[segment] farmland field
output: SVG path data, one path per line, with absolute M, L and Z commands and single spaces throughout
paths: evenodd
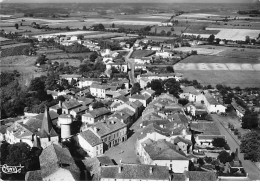
M 250 58 L 239 58 L 231 57 L 215 56 L 211 56 L 197 55 L 193 55 L 187 58 L 186 58 L 179 63 L 177 64 L 184 63 L 225 63 L 236 63 L 243 64 L 241 63 L 256 64 L 260 64 L 260 61 L 256 59 Z
M 239 86 L 240 88 L 253 87 L 260 87 L 260 72 L 258 71 L 218 71 L 220 70 L 214 71 L 206 71 L 186 70 L 175 70 L 176 72 L 181 73 L 185 76 L 184 77 L 190 80 L 194 80 L 195 79 L 199 81 L 202 85 L 210 85 L 214 86 L 218 84 L 226 85 L 232 87 L 234 87 Z
M 3 57 L 1 58 L 0 67 L 0 71 L 2 72 L 7 71 L 11 71 L 16 70 L 22 74 L 21 79 L 21 83 L 26 84 L 26 85 L 29 84 L 30 80 L 36 77 L 38 77 L 42 75 L 45 75 L 45 72 L 43 72 L 39 71 L 37 67 L 34 66 L 37 57 L 27 56 L 22 55 L 20 56 L 15 56 Z
M 197 52 L 197 54 L 202 55 L 217 55 L 223 52 L 224 50 L 225 49 L 218 48 L 214 48 L 214 49 L 210 47 L 206 48 L 192 47 L 180 47 L 178 48 L 173 48 L 174 51 L 190 52 L 193 50 L 196 50 Z
M 55 59 L 51 61 L 53 62 L 51 63 L 58 62 L 59 64 L 63 63 L 64 65 L 69 64 L 67 65 L 78 67 L 81 63 L 81 61 L 77 59 Z
M 220 32 L 214 36 L 217 37 L 215 38 L 230 40 L 235 40 L 233 41 L 240 40 L 245 40 L 246 36 L 248 36 L 253 39 L 255 39 L 259 36 L 260 32 L 260 30 L 244 29 L 235 29 L 217 28 L 206 28 L 206 30 L 220 30 Z

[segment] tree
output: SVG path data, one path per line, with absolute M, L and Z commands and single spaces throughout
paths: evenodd
M 106 65 L 101 61 L 97 61 L 94 66 L 94 70 L 97 70 L 101 72 L 104 72 L 106 68 Z
M 77 82 L 77 80 L 73 79 L 71 81 L 71 86 L 76 86 Z
M 25 174 L 27 171 L 40 169 L 39 158 L 39 156 L 41 152 L 42 151 L 36 148 L 32 149 L 31 149 L 29 145 L 25 143 L 21 142 L 19 143 L 12 144 L 10 145 L 5 143 L 3 147 L 1 144 L 1 165 L 8 164 L 6 165 L 13 166 L 20 166 L 18 165 L 25 166 L 21 169 L 21 173 L 17 174 L 13 174 L 12 176 L 8 175 L 2 176 L 7 178 L 10 180 L 20 180 L 24 179 Z M 5 154 L 3 158 L 2 157 L 2 150 L 5 150 Z
M 178 98 L 179 97 L 179 93 L 181 89 L 180 87 L 180 83 L 173 78 L 171 78 L 164 81 L 164 89 L 171 94 Z
M 98 102 L 94 102 L 92 106 L 93 110 L 94 109 L 100 108 L 105 106 L 102 102 L 96 101 Z
M 221 151 L 218 156 L 217 158 L 218 158 L 221 163 L 226 164 L 224 163 L 228 162 L 232 161 L 232 158 L 229 153 L 225 151 Z
M 37 58 L 36 63 L 36 64 L 40 64 L 41 65 L 47 63 L 45 61 L 47 60 L 45 55 L 41 55 Z
M 167 35 L 166 34 L 165 30 L 163 30 L 159 33 L 163 36 Z
M 171 31 L 169 31 L 165 34 L 168 36 L 171 36 Z
M 250 43 L 250 38 L 251 37 L 247 36 L 245 37 L 245 41 L 247 44 Z
M 57 83 L 59 78 L 59 77 L 56 73 L 52 72 L 50 73 L 48 73 L 47 78 L 45 82 L 45 90 L 54 90 L 60 87 L 59 86 Z
M 260 134 L 259 134 L 256 132 L 250 132 L 248 133 L 247 133 L 243 136 L 241 141 L 240 148 L 241 153 L 244 153 L 244 159 L 253 161 L 254 162 L 259 162 L 260 160 Z
M 14 23 L 16 24 L 14 25 L 17 30 L 19 29 L 19 24 L 18 23 Z
M 78 34 L 77 39 L 82 40 L 84 39 L 84 35 L 79 35 Z
M 94 31 L 101 31 L 105 30 L 105 28 L 103 24 L 96 24 L 98 25 L 93 25 Z
M 65 88 L 66 89 L 68 89 L 70 86 L 68 80 L 64 79 L 61 79 L 61 86 Z
M 260 120 L 259 121 L 258 113 L 256 112 L 251 112 L 250 110 L 246 110 L 246 111 L 243 117 L 242 118 L 242 128 L 247 129 L 252 129 L 258 127 L 258 124 Z
M 131 95 L 138 93 L 141 91 L 141 88 L 139 83 L 134 83 L 133 87 L 131 89 Z
M 211 34 L 208 39 L 208 42 L 211 44 L 214 42 L 215 36 L 212 34 Z
M 167 66 L 166 68 L 167 72 L 172 73 L 174 73 L 174 70 L 172 66 Z
M 184 106 L 189 103 L 189 100 L 184 98 L 180 98 L 178 101 L 178 103 Z
M 86 26 L 83 26 L 82 30 L 83 28 L 83 30 L 87 30 Z
M 30 91 L 44 91 L 45 87 L 45 82 L 46 78 L 45 76 L 43 77 L 37 77 L 31 80 L 31 82 L 29 88 Z
M 91 55 L 89 57 L 90 61 L 94 62 L 98 56 L 98 53 L 96 52 L 95 52 L 91 53 Z
M 227 144 L 225 139 L 223 138 L 214 138 L 212 142 L 212 145 L 215 147 L 223 147 Z
M 155 95 L 160 95 L 163 91 L 164 93 L 163 85 L 161 80 L 155 79 L 156 80 L 152 80 L 151 83 L 148 83 L 147 87 L 151 87 L 151 89 L 155 91 Z
M 201 166 L 203 166 L 205 163 L 203 158 L 198 158 L 197 163 Z
M 115 24 L 113 22 L 111 27 L 114 28 L 115 28 Z

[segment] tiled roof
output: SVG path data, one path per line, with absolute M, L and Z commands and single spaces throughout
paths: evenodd
M 182 88 L 183 92 L 184 93 L 189 93 L 195 95 L 199 95 L 200 93 L 193 87 L 195 86 L 189 86 Z
M 42 181 L 43 179 L 41 175 L 41 170 L 37 170 L 33 171 L 28 171 L 25 176 L 25 181 Z
M 91 104 L 93 101 L 93 99 L 91 98 L 82 97 L 78 97 L 78 101 L 82 101 L 85 105 Z
M 116 99 L 120 100 L 124 102 L 128 102 L 130 100 L 128 98 L 123 95 L 117 97 L 114 99 Z
M 156 51 L 150 50 L 134 50 L 131 55 L 130 58 L 136 58 L 136 59 L 150 56 L 156 53 Z
M 96 118 L 103 115 L 110 113 L 110 112 L 107 108 L 104 107 L 98 108 L 88 112 L 88 113 L 82 115 L 88 117 Z
M 60 169 L 60 168 L 68 170 L 72 173 L 78 173 L 80 172 L 71 155 L 68 149 L 66 148 L 64 148 L 57 144 L 52 144 L 43 150 L 39 158 L 40 160 L 41 172 L 41 176 L 44 178 L 50 176 L 48 175 L 56 174 L 54 173 Z
M 172 173 L 170 174 L 171 178 L 171 181 L 185 181 L 186 179 L 186 178 L 185 174 L 181 173 Z
M 192 144 L 191 140 L 186 139 L 179 136 L 174 139 L 174 143 L 177 143 L 182 142 L 186 144 L 192 145 Z
M 218 105 L 221 103 L 217 102 L 217 100 L 209 93 L 205 93 L 205 96 L 209 104 L 214 105 Z
M 107 165 L 105 166 L 111 165 L 115 165 L 112 161 L 108 156 L 99 156 L 101 157 L 97 157 L 97 158 L 99 161 L 101 165 Z
M 135 99 L 146 100 L 151 96 L 145 95 L 134 94 L 135 95 L 133 95 L 129 98 Z
M 147 90 L 143 90 L 142 89 L 141 94 L 146 93 L 150 94 L 151 95 L 152 95 L 156 92 L 154 90 L 150 89 L 145 89 Z
M 94 133 L 90 130 L 86 130 L 86 131 L 80 133 L 79 135 L 87 141 L 91 146 L 95 146 L 102 143 L 102 140 Z
M 67 100 L 62 103 L 62 108 L 68 109 L 72 109 L 83 105 L 81 104 L 76 100 L 74 99 L 69 99 L 71 100 Z
M 236 101 L 232 101 L 231 105 L 237 110 L 241 113 L 244 114 L 245 114 L 245 112 L 246 110 L 235 102 Z
M 9 132 L 13 132 L 13 136 L 19 139 L 26 138 L 26 137 L 30 137 L 34 134 L 36 133 L 36 132 L 28 127 L 28 126 L 21 123 L 15 122 L 15 123 L 6 129 Z
M 186 175 L 189 179 L 189 181 L 217 181 L 217 175 L 213 172 L 196 171 L 195 171 L 188 171 L 185 173 Z
M 157 141 L 154 141 L 150 139 L 147 140 L 142 143 L 142 144 L 145 150 L 152 160 L 189 160 L 182 151 L 177 150 L 177 147 L 173 144 L 165 140 L 161 139 Z
M 130 104 L 135 104 L 138 108 L 142 107 L 144 105 L 138 100 L 137 100 L 132 103 Z M 132 105 L 132 106 L 133 106 L 134 105 Z
M 106 85 L 93 84 L 89 87 L 91 88 L 104 89 L 109 89 L 110 87 Z
M 58 135 L 54 129 L 53 130 L 53 126 L 52 121 L 50 117 L 49 111 L 46 107 L 42 121 L 41 128 L 39 132 L 36 134 L 41 138 L 46 138 L 50 136 L 50 137 L 54 137 L 58 136 Z
M 88 111 L 88 107 L 86 106 L 82 106 L 80 107 L 75 108 L 71 111 L 73 111 L 77 113 L 81 113 L 86 111 L 87 109 Z
M 97 134 L 101 137 L 102 137 L 116 131 L 121 129 L 127 126 L 125 125 L 127 124 L 125 124 L 120 121 L 116 121 L 112 122 L 110 121 L 106 121 L 104 122 L 98 122 L 92 125 L 92 127 L 96 127 L 97 129 Z
M 59 78 L 78 78 L 82 77 L 82 75 L 70 74 L 64 74 L 59 76 L 61 77 Z
M 203 135 L 221 135 L 221 134 L 218 127 L 215 122 L 200 122 L 196 123 L 192 122 L 190 125 L 190 127 L 191 129 L 196 131 L 203 132 L 202 136 Z
M 131 116 L 134 116 L 135 114 L 135 112 L 127 108 L 122 108 L 124 109 L 119 110 Z
M 102 166 L 101 169 L 101 178 L 123 179 L 127 179 L 132 180 L 130 179 L 143 180 L 169 180 L 169 174 L 168 167 L 164 166 L 147 165 L 137 164 L 121 164 L 123 165 L 111 166 Z M 119 174 L 119 169 L 121 169 L 121 171 Z

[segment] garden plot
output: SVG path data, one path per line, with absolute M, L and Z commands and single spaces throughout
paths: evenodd
M 242 29 L 235 29 L 217 28 L 206 28 L 206 30 L 220 30 L 220 32 L 219 33 L 215 35 L 215 38 L 230 40 L 237 41 L 235 40 L 240 40 L 244 41 L 246 37 L 247 36 L 248 36 L 253 39 L 257 39 L 260 33 L 260 30 Z
M 197 54 L 204 55 L 217 55 L 224 51 L 223 49 L 215 49 L 205 48 L 189 47 L 178 47 L 180 48 L 176 48 L 172 49 L 175 51 L 190 52 L 193 50 L 197 51 Z

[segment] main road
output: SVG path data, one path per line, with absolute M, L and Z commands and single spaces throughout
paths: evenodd
M 129 79 L 132 86 L 134 83 L 136 83 L 135 77 L 134 75 L 134 71 L 135 67 L 134 64 L 135 66 L 134 60 L 129 57 L 132 55 L 132 54 L 134 50 L 133 51 L 133 47 L 132 46 L 129 50 L 129 52 L 125 57 L 125 61 L 127 64 L 128 68 L 130 68 L 130 71 L 128 72 L 129 76 Z
M 240 147 L 239 149 L 240 142 L 224 125 L 222 121 L 224 121 L 218 115 L 214 114 L 212 116 L 220 131 L 222 135 L 225 135 L 227 142 L 229 145 L 232 152 L 235 152 L 236 149 L 238 149 L 239 154 L 238 156 L 241 161 L 243 166 L 245 170 L 248 174 L 248 177 L 252 180 L 260 180 L 260 171 L 256 166 L 254 163 L 249 160 L 244 160 L 244 156 L 243 153 L 240 153 Z

